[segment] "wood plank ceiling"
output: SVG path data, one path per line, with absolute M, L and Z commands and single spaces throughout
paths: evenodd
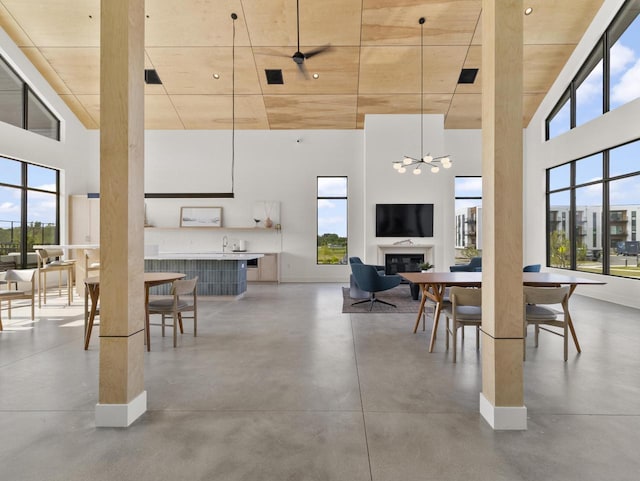
M 290 56 L 296 51 L 296 0 L 146 0 L 146 68 L 156 68 L 163 84 L 145 86 L 145 125 L 147 129 L 231 129 L 232 12 L 236 12 L 236 129 L 361 129 L 366 114 L 420 113 L 420 16 L 426 17 L 424 41 L 424 112 L 444 114 L 446 129 L 475 129 L 481 127 L 481 73 L 473 84 L 457 84 L 461 69 L 481 67 L 481 0 L 299 0 L 301 52 L 330 44 L 330 49 L 305 61 L 309 72 L 319 74 L 319 79 L 304 79 Z M 0 24 L 88 129 L 99 129 L 99 50 L 100 0 L 0 0 Z M 534 11 L 524 19 L 524 127 L 528 122 L 604 0 L 524 0 Z M 282 69 L 284 85 L 267 85 L 265 69 Z

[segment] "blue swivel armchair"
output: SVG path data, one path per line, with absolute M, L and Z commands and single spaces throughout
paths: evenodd
M 523 268 L 523 272 L 540 272 L 541 268 L 541 265 L 539 264 L 536 264 L 532 265 L 528 265 Z
M 363 303 L 370 303 L 369 310 L 371 311 L 375 302 L 377 302 L 391 306 L 396 307 L 394 304 L 376 298 L 376 292 L 384 291 L 398 286 L 401 282 L 401 277 L 396 275 L 383 276 L 378 273 L 376 266 L 364 264 L 352 263 L 351 268 L 353 276 L 360 289 L 369 293 L 369 298 L 353 303 L 352 306 Z
M 482 269 L 482 258 L 478 256 L 479 257 L 471 257 L 469 264 L 460 265 L 456 265 L 450 266 L 450 272 L 480 272 Z
M 362 260 L 358 257 L 353 256 L 355 257 L 349 257 L 349 263 L 352 264 L 364 264 Z M 379 265 L 375 265 L 377 271 L 382 275 L 384 275 L 385 271 L 385 266 Z

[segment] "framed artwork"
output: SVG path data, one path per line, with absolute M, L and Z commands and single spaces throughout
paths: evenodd
M 222 227 L 222 207 L 181 207 L 180 220 L 180 227 Z

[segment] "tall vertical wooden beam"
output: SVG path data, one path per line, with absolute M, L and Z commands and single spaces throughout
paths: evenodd
M 100 232 L 101 258 L 100 287 L 100 340 L 99 401 L 96 407 L 96 426 L 126 427 L 146 411 L 146 395 L 143 372 L 144 284 L 143 276 L 144 168 L 144 0 L 102 0 L 101 4 L 100 173 L 101 221 Z
M 523 397 L 523 293 L 522 285 L 523 238 L 523 179 L 522 85 L 523 45 L 523 0 L 483 0 L 482 90 L 483 190 L 483 260 L 482 287 L 483 317 L 482 392 L 480 396 L 480 412 L 494 429 L 526 429 L 526 410 Z

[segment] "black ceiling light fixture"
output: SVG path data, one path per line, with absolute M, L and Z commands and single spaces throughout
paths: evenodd
M 433 157 L 428 153 L 420 158 L 415 158 L 405 155 L 403 159 L 392 162 L 393 168 L 399 173 L 405 173 L 408 167 L 414 167 L 413 174 L 420 175 L 422 171 L 421 167 L 425 166 L 429 166 L 432 173 L 438 173 L 441 167 L 447 169 L 451 167 L 451 161 L 448 155 L 437 157 Z M 424 148 L 424 129 L 423 125 L 424 117 L 424 61 L 424 24 L 426 20 L 423 16 L 418 20 L 421 27 L 421 36 L 420 61 L 421 65 L 420 72 L 420 106 L 421 110 L 420 121 L 420 151 L 419 155 L 423 156 Z
M 234 182 L 235 160 L 235 53 L 236 21 L 238 17 L 236 13 L 232 13 L 231 16 L 233 28 L 232 39 L 232 110 L 232 123 L 231 146 L 231 193 L 234 194 Z

